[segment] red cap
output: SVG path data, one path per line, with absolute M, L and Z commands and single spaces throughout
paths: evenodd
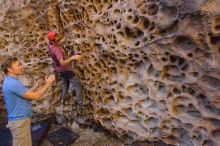
M 56 32 L 49 32 L 48 35 L 48 40 L 50 41 L 54 41 L 55 39 Z

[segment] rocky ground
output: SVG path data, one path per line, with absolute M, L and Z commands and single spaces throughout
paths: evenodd
M 73 131 L 80 135 L 80 137 L 70 146 L 123 146 L 124 144 L 119 140 L 102 132 L 96 132 L 92 129 L 86 128 L 82 128 Z M 45 138 L 40 146 L 54 146 Z M 58 128 L 60 127 L 58 126 L 54 127 L 52 127 L 49 132 L 49 133 Z
M 72 130 L 81 136 L 70 146 L 170 146 L 172 145 L 168 145 L 160 141 L 154 142 L 135 142 L 132 144 L 125 144 L 119 139 L 105 132 L 101 131 L 96 131 L 95 129 L 87 128 L 81 128 Z M 45 138 L 41 144 L 40 146 L 54 146 Z M 52 132 L 57 129 L 61 127 L 58 126 L 53 126 L 49 131 L 49 133 Z

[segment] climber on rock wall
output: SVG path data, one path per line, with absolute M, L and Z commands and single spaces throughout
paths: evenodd
M 36 100 L 43 96 L 43 94 L 47 91 L 54 81 L 55 80 L 55 76 L 54 75 L 50 75 L 46 80 L 40 79 L 38 80 L 36 85 L 33 87 L 29 89 L 24 86 L 18 79 L 18 76 L 23 74 L 23 70 L 21 64 L 16 57 L 7 57 L 2 61 L 1 66 L 2 71 L 6 74 L 6 76 L 3 82 L 2 89 L 3 94 L 6 107 L 8 115 L 8 123 L 7 128 L 8 126 L 11 131 L 13 140 L 13 146 L 31 146 L 32 144 L 31 133 L 31 127 L 30 129 L 31 124 L 32 108 L 31 110 L 30 100 Z
M 63 105 L 65 98 L 70 87 L 70 89 L 72 94 L 75 90 L 76 97 L 75 101 L 77 106 L 79 107 L 82 103 L 81 86 L 80 81 L 76 74 L 75 74 L 71 68 L 71 64 L 70 63 L 74 60 L 79 60 L 83 57 L 80 55 L 74 55 L 69 58 L 68 59 L 65 51 L 62 47 L 61 45 L 62 45 L 64 41 L 64 37 L 61 37 L 58 33 L 54 32 L 49 32 L 48 34 L 48 38 L 49 42 L 48 47 L 49 53 L 52 59 L 55 70 L 60 76 L 61 80 L 61 101 Z

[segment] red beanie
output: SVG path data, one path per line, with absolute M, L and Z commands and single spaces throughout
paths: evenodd
M 50 41 L 54 41 L 55 39 L 56 32 L 49 32 L 48 35 L 48 40 Z

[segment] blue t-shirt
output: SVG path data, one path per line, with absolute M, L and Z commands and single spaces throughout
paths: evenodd
M 29 100 L 26 99 L 22 97 L 24 93 L 26 93 L 28 90 L 20 81 L 13 77 L 9 76 L 7 76 L 4 80 L 2 88 L 3 92 L 4 100 L 5 102 L 8 115 L 8 121 L 12 121 L 19 120 L 32 116 L 32 111 L 31 106 Z

